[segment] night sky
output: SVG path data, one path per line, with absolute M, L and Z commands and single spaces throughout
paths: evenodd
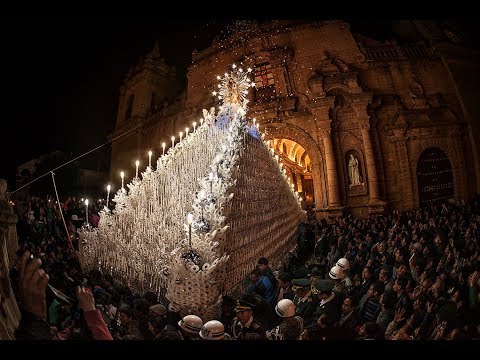
M 6 81 L 8 92 L 8 100 L 5 104 L 8 110 L 2 121 L 2 138 L 8 137 L 7 141 L 0 141 L 1 151 L 10 155 L 1 159 L 0 166 L 0 178 L 7 178 L 10 184 L 14 181 L 15 167 L 40 155 L 56 150 L 60 150 L 78 156 L 107 141 L 106 136 L 114 129 L 120 87 L 129 68 L 138 62 L 139 58 L 152 49 L 157 40 L 161 54 L 170 65 L 175 65 L 180 79 L 185 79 L 186 68 L 191 62 L 191 50 L 205 48 L 228 21 L 168 21 L 161 19 L 155 22 L 130 21 L 127 27 L 123 21 L 85 22 L 78 19 L 40 23 L 38 19 L 24 22 L 27 31 L 8 38 L 6 46 L 9 55 L 6 59 Z M 81 165 L 96 169 L 98 158 L 103 159 L 107 153 L 108 144 L 104 149 L 84 157 Z
M 2 115 L 0 150 L 9 156 L 2 156 L 0 164 L 0 178 L 8 178 L 9 189 L 13 189 L 15 167 L 40 155 L 56 150 L 60 150 L 77 156 L 105 142 L 107 136 L 114 128 L 120 88 L 127 70 L 152 48 L 155 41 L 159 42 L 160 53 L 170 65 L 175 65 L 180 78 L 185 79 L 186 68 L 191 62 L 191 53 L 194 48 L 201 50 L 209 45 L 214 36 L 220 35 L 231 19 L 167 20 L 164 16 L 155 20 L 123 19 L 105 21 L 97 18 L 41 17 L 23 17 L 17 24 L 18 31 L 13 31 L 2 44 L 4 51 L 4 75 L 3 84 L 8 94 L 4 99 L 4 111 Z M 388 37 L 388 22 L 350 21 L 353 30 L 379 37 Z M 86 167 L 96 168 L 98 159 L 105 159 L 108 155 L 108 147 L 85 157 L 81 164 Z

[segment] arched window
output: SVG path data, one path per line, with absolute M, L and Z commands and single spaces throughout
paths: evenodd
M 127 106 L 125 116 L 125 120 L 126 120 L 130 119 L 132 115 L 133 105 L 134 98 L 134 94 L 131 94 L 128 99 L 127 104 Z
M 256 87 L 255 96 L 255 101 L 267 100 L 275 98 L 275 84 L 271 64 L 267 63 L 264 63 L 255 65 L 255 89 Z
M 433 202 L 444 201 L 449 200 L 454 198 L 454 190 L 453 175 L 450 162 L 446 154 L 440 148 L 428 148 L 422 152 L 417 164 L 417 175 L 420 206 L 428 205 Z
M 151 112 L 155 112 L 159 109 L 160 105 L 160 100 L 158 95 L 154 92 L 152 92 L 151 100 L 150 109 Z

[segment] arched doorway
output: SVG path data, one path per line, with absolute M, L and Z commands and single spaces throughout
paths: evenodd
M 423 151 L 417 163 L 417 176 L 419 196 L 419 203 L 421 207 L 439 201 L 454 200 L 454 188 L 453 175 L 450 161 L 445 153 L 440 148 L 432 147 Z
M 303 146 L 293 140 L 282 138 L 274 138 L 270 140 L 270 146 L 279 157 L 286 170 L 290 182 L 304 201 L 307 207 L 312 206 L 315 202 L 314 187 L 312 173 L 312 165 L 310 157 Z
M 317 219 L 326 218 L 327 214 L 328 201 L 326 191 L 327 185 L 326 181 L 324 161 L 321 150 L 311 135 L 302 128 L 288 123 L 269 123 L 262 129 L 265 135 L 265 140 L 269 141 L 273 139 L 288 139 L 302 146 L 309 158 L 311 162 L 309 169 L 312 175 L 314 199 L 313 210 L 315 211 Z

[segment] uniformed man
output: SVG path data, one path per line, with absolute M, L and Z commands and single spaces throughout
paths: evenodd
M 295 305 L 296 311 L 295 315 L 300 316 L 304 321 L 306 326 L 307 326 L 315 321 L 313 315 L 318 304 L 318 300 L 312 296 L 311 291 L 311 283 L 310 279 L 293 279 L 292 282 L 293 286 L 292 288 L 295 294 L 293 301 Z
M 336 296 L 341 299 L 338 300 L 340 304 L 342 304 L 344 299 L 348 296 L 348 292 L 343 282 L 342 281 L 344 277 L 344 274 L 342 268 L 337 265 L 336 265 L 334 266 L 333 266 L 329 273 L 329 277 L 332 281 L 334 283 L 334 287 L 333 290 L 336 295 Z
M 317 279 L 317 280 L 312 288 L 312 292 L 317 296 L 320 302 L 317 307 L 314 314 L 314 319 L 319 319 L 321 315 L 326 315 L 327 319 L 325 320 L 327 326 L 332 326 L 336 324 L 340 320 L 341 308 L 341 303 L 339 303 L 338 298 L 333 290 L 335 285 L 333 281 L 327 280 Z
M 293 299 L 295 294 L 294 293 L 292 287 L 292 276 L 288 273 L 281 273 L 279 276 L 278 281 L 279 285 L 278 290 L 276 295 L 277 303 L 281 300 L 286 299 L 294 300 Z
M 308 276 L 310 279 L 312 284 L 314 284 L 317 279 L 318 278 L 322 276 L 321 272 L 320 271 L 317 267 L 315 267 L 311 269 L 308 275 Z
M 266 331 L 266 338 L 269 340 L 299 340 L 301 335 L 303 331 L 303 320 L 300 316 L 295 316 L 295 306 L 292 300 L 288 299 L 283 299 L 276 304 L 275 310 L 278 316 L 282 317 L 282 321 L 280 325 L 270 330 Z
M 239 299 L 235 308 L 236 315 L 230 328 L 231 334 L 233 339 L 240 340 L 244 340 L 247 334 L 258 334 L 264 337 L 265 335 L 265 330 L 258 321 L 255 320 L 253 316 L 254 305 L 242 299 Z

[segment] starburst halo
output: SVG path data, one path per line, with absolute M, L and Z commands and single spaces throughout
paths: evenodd
M 223 77 L 217 75 L 217 79 L 220 80 L 219 88 L 218 92 L 214 91 L 212 96 L 218 96 L 218 100 L 222 100 L 223 105 L 239 105 L 245 109 L 248 102 L 247 96 L 250 87 L 254 87 L 256 85 L 250 79 L 250 75 L 253 69 L 249 68 L 246 71 L 242 68 L 233 63 L 231 73 L 225 73 Z

